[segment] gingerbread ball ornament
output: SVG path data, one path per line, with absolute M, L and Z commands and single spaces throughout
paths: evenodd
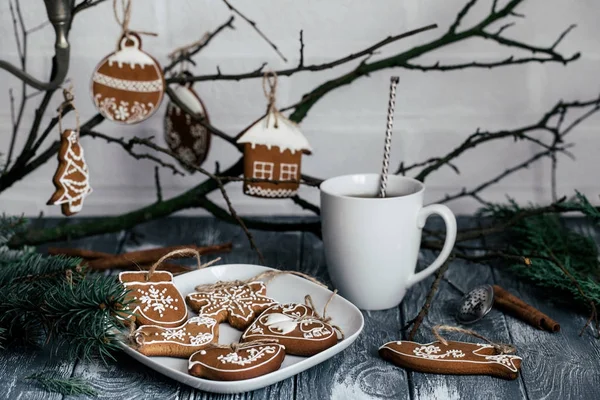
M 169 148 L 182 159 L 191 165 L 196 167 L 200 167 L 207 157 L 211 141 L 211 133 L 199 122 L 183 110 L 173 102 L 169 102 L 164 119 L 165 139 Z M 207 123 L 209 121 L 205 106 L 200 98 L 190 84 L 176 86 L 173 91 L 178 100 L 196 115 L 202 117 Z M 183 167 L 191 173 L 195 170 L 182 163 Z
M 141 50 L 142 44 L 139 34 L 128 32 L 120 39 L 118 50 L 105 58 L 100 62 L 92 76 L 92 95 L 94 103 L 101 114 L 109 120 L 125 124 L 132 124 L 140 122 L 150 117 L 158 108 L 164 96 L 165 84 L 163 73 L 159 63 L 152 57 Z

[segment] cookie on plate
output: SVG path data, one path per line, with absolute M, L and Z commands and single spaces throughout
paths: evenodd
M 138 328 L 133 334 L 133 338 L 138 346 L 137 350 L 141 353 L 147 356 L 163 356 L 185 358 L 189 358 L 193 353 L 206 347 L 209 345 L 218 341 L 219 325 L 215 319 L 207 316 L 198 316 L 189 319 L 182 326 L 174 328 L 167 328 L 156 325 L 144 325 Z
M 217 285 L 213 288 L 206 290 L 197 291 L 186 296 L 186 302 L 193 310 L 199 314 L 213 317 L 219 322 L 227 322 L 233 327 L 240 330 L 246 329 L 261 312 L 277 302 L 266 296 L 266 285 L 262 282 L 254 282 L 236 285 Z
M 128 291 L 125 299 L 127 303 L 119 317 L 127 323 L 135 322 L 137 326 L 146 325 L 157 325 L 165 327 L 179 327 L 186 321 L 188 314 L 184 299 L 173 283 L 173 276 L 170 272 L 162 271 L 148 272 L 144 271 L 134 272 L 128 271 L 119 273 L 119 280 Z
M 275 343 L 236 343 L 229 346 L 220 345 L 216 347 L 209 347 L 195 353 L 190 357 L 188 370 L 191 375 L 207 379 L 225 381 L 245 380 L 264 375 L 279 369 L 285 356 L 285 346 Z
M 303 356 L 312 356 L 338 343 L 338 335 L 336 329 L 324 321 L 307 305 L 296 303 L 274 305 L 264 311 L 248 328 L 243 334 L 240 340 L 242 342 L 250 342 L 254 340 L 275 339 L 281 344 L 285 346 L 287 354 Z

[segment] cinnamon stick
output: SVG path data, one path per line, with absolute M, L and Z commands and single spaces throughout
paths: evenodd
M 560 324 L 539 310 L 521 300 L 498 285 L 494 285 L 494 307 L 495 307 L 539 329 L 554 333 L 560 331 Z
M 71 257 L 76 257 L 85 259 L 89 260 L 110 257 L 114 257 L 114 254 L 113 254 L 85 249 L 69 248 L 61 248 L 52 247 L 48 248 L 48 255 L 63 255 Z

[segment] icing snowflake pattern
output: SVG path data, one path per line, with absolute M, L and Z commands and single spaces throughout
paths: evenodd
M 217 324 L 216 320 L 212 318 L 204 316 L 190 318 L 183 326 L 176 328 L 166 328 L 154 325 L 145 325 L 139 328 L 136 332 L 136 340 L 140 345 L 144 344 L 161 343 L 176 343 L 185 346 L 202 346 L 211 342 L 215 339 L 215 328 Z
M 246 349 L 248 356 L 246 357 L 241 356 L 238 353 L 234 352 L 223 355 L 218 356 L 217 358 L 222 364 L 228 364 L 226 363 L 242 366 L 252 364 L 269 354 L 272 354 L 276 352 L 277 348 L 273 346 L 261 346 L 259 347 L 254 347 Z
M 249 284 L 220 289 L 209 292 L 196 292 L 188 295 L 188 299 L 196 305 L 198 314 L 213 316 L 225 311 L 232 316 L 240 318 L 245 321 L 249 321 L 255 314 L 254 306 L 266 307 L 274 303 L 274 300 L 268 297 L 263 294 L 266 290 L 263 282 L 253 282 Z M 253 287 L 258 285 L 258 290 Z
M 428 359 L 441 359 L 449 357 L 454 358 L 462 358 L 466 355 L 460 350 L 449 350 L 442 354 L 437 354 L 441 351 L 438 346 L 430 345 L 424 345 L 414 349 L 413 352 L 417 357 Z
M 143 311 L 145 312 L 151 309 L 156 312 L 158 312 L 161 319 L 167 309 L 179 310 L 176 304 L 178 301 L 178 299 L 174 299 L 169 295 L 164 296 L 168 289 L 164 288 L 160 290 L 151 285 L 147 292 L 139 288 L 137 291 L 142 294 L 139 298 L 140 302 L 144 305 Z

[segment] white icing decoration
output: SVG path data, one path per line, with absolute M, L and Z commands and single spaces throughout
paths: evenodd
M 272 347 L 275 349 L 265 354 L 271 355 L 256 365 L 251 365 L 245 368 L 229 369 L 223 369 L 215 367 L 194 359 L 197 354 L 204 355 L 208 354 L 205 350 L 201 350 L 195 353 L 190 357 L 188 365 L 188 370 L 192 368 L 194 365 L 198 364 L 208 369 L 231 373 L 235 373 L 259 368 L 276 358 L 283 350 L 285 348 L 281 345 L 271 345 L 267 346 L 263 345 L 255 345 L 255 347 L 247 347 L 241 351 L 247 350 L 249 352 L 258 347 L 258 350 L 252 351 L 258 361 L 263 356 L 257 357 L 261 347 Z M 237 359 L 229 354 L 227 354 L 228 359 L 225 363 L 230 362 L 229 359 L 233 360 Z M 232 363 L 242 366 L 244 366 L 238 362 L 234 362 Z M 220 355 L 217 359 L 221 360 L 219 357 L 224 357 Z M 243 358 L 237 358 L 240 360 Z
M 122 49 L 114 53 L 108 57 L 108 63 L 110 67 L 115 63 L 117 63 L 118 67 L 122 68 L 124 64 L 129 64 L 130 69 L 135 69 L 137 65 L 142 68 L 148 65 L 155 65 L 155 61 L 148 55 L 140 50 L 135 46 L 124 46 Z
M 103 116 L 111 120 L 131 124 L 145 119 L 153 113 L 155 106 L 153 103 L 149 102 L 145 104 L 134 101 L 131 106 L 129 102 L 120 100 L 118 104 L 115 97 L 109 97 L 103 98 L 102 93 L 97 93 L 94 97 L 95 105 Z
M 64 158 L 62 162 L 67 163 L 64 171 L 58 179 L 63 191 L 62 195 L 55 201 L 51 204 L 57 205 L 69 203 L 69 211 L 73 213 L 81 210 L 83 206 L 83 199 L 93 192 L 89 182 L 89 173 L 87 164 L 84 157 L 84 151 L 78 142 L 78 133 L 75 131 L 70 131 L 67 138 L 67 149 L 64 154 Z M 84 177 L 83 181 L 74 180 L 69 177 L 73 174 L 80 174 Z
M 202 346 L 211 342 L 215 337 L 215 329 L 217 325 L 217 321 L 212 318 L 204 316 L 190 318 L 182 327 L 172 328 L 167 328 L 156 325 L 146 325 L 142 326 L 135 331 L 134 335 L 138 344 L 172 343 L 184 346 Z M 148 328 L 159 329 L 161 333 L 155 332 L 153 337 L 150 339 L 145 338 L 143 332 Z M 190 326 L 201 327 L 208 332 L 200 332 L 194 335 L 189 332 Z M 154 336 L 161 336 L 157 338 Z
M 262 358 L 268 354 L 272 354 L 276 352 L 276 346 L 265 346 L 263 347 L 256 347 L 248 348 L 245 352 L 249 355 L 246 357 L 241 357 L 238 353 L 234 352 L 223 355 L 218 356 L 217 358 L 221 363 L 226 364 L 228 363 L 242 366 L 246 365 L 251 364 Z
M 456 358 L 464 358 L 465 354 L 461 350 L 455 349 L 448 350 L 447 352 L 442 354 L 437 354 L 441 351 L 439 347 L 432 345 L 424 345 L 414 349 L 413 352 L 416 356 L 428 359 L 440 359 L 449 357 Z
M 281 305 L 274 305 L 263 312 L 250 326 L 243 334 L 242 338 L 260 337 L 263 338 L 278 338 L 286 335 L 298 329 L 302 335 L 301 337 L 289 336 L 294 339 L 314 341 L 315 340 L 325 340 L 335 334 L 334 330 L 320 320 L 314 318 L 308 317 L 310 308 L 302 304 L 289 303 Z M 269 328 L 269 332 L 265 333 L 260 325 L 265 326 Z M 293 328 L 291 324 L 296 324 Z
M 228 288 L 215 290 L 211 292 L 198 292 L 192 293 L 187 296 L 190 301 L 201 303 L 197 306 L 198 310 L 198 314 L 210 315 L 216 315 L 225 309 L 232 316 L 248 321 L 255 315 L 254 306 L 268 306 L 276 302 L 274 300 L 258 292 L 264 292 L 265 288 L 264 283 L 260 282 L 253 282 L 246 285 L 236 286 Z M 251 288 L 259 284 L 259 289 L 255 291 Z
M 163 90 L 164 86 L 162 78 L 150 81 L 146 81 L 128 80 L 109 76 L 96 71 L 93 76 L 93 81 L 108 87 L 125 91 L 147 93 L 159 91 Z
M 141 294 L 139 299 L 141 303 L 146 306 L 143 309 L 144 312 L 150 309 L 158 312 L 161 318 L 163 317 L 163 313 L 168 309 L 172 309 L 175 307 L 171 304 L 175 300 L 169 295 L 164 296 L 168 289 L 164 288 L 160 290 L 151 285 L 147 291 L 143 291 L 142 289 L 137 289 Z
M 189 110 L 196 114 L 204 115 L 205 111 L 201 103 L 191 90 L 187 87 L 183 85 L 178 85 L 174 90 L 175 95 Z M 178 115 L 181 111 L 177 106 L 177 113 Z
M 297 323 L 294 319 L 286 315 L 280 313 L 268 314 L 264 324 L 269 327 L 270 330 L 278 333 L 285 334 L 289 333 L 296 329 Z
M 253 195 L 258 195 L 263 197 L 276 198 L 285 198 L 293 196 L 297 194 L 298 189 L 265 189 L 259 186 L 255 186 L 250 184 L 247 184 L 246 194 Z
M 282 152 L 289 149 L 293 154 L 297 151 L 307 151 L 311 153 L 312 149 L 308 141 L 299 129 L 298 125 L 288 119 L 282 115 L 270 113 L 250 127 L 246 131 L 237 141 L 237 143 L 250 143 L 253 149 L 257 145 L 265 145 L 270 149 L 275 146 Z M 274 126 L 277 120 L 277 128 Z
M 518 372 L 518 369 L 514 363 L 515 360 L 522 360 L 522 358 L 517 356 L 504 354 L 496 355 L 491 355 L 479 354 L 479 352 L 485 349 L 494 347 L 487 344 L 477 344 L 478 348 L 472 351 L 472 354 L 476 355 L 482 358 L 482 361 L 464 359 L 456 360 L 454 355 L 452 358 L 446 358 L 446 352 L 443 358 L 436 358 L 431 354 L 427 354 L 428 351 L 430 352 L 435 351 L 436 347 L 438 352 L 440 348 L 435 346 L 436 342 L 425 344 L 420 344 L 413 342 L 407 341 L 407 343 L 412 343 L 417 345 L 421 348 L 426 348 L 433 347 L 434 350 L 423 350 L 418 352 L 421 354 L 416 354 L 417 349 L 413 351 L 415 354 L 408 354 L 397 350 L 390 346 L 390 344 L 402 345 L 401 341 L 396 342 L 389 342 L 380 347 L 380 349 L 385 348 L 397 354 L 407 357 L 423 359 L 434 359 L 438 362 L 459 362 L 481 364 L 499 364 L 514 372 Z M 448 353 L 454 351 L 463 352 L 459 350 L 449 350 Z M 457 356 L 460 358 L 467 356 L 463 354 L 462 356 Z

